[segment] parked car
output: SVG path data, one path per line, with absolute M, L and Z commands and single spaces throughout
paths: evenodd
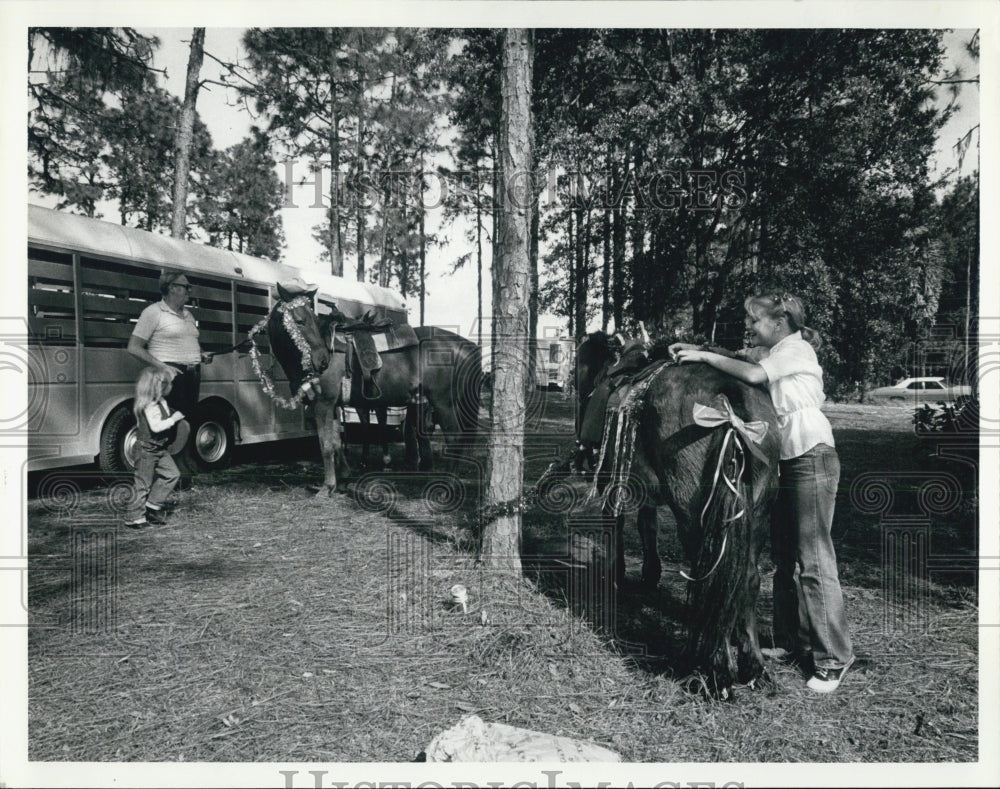
M 883 402 L 900 404 L 936 402 L 953 402 L 962 397 L 967 397 L 971 395 L 971 386 L 950 384 L 942 377 L 912 377 L 902 379 L 893 385 L 877 388 L 868 392 L 866 398 L 874 402 Z

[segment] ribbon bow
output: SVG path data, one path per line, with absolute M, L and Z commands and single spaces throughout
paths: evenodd
M 695 423 L 703 427 L 712 428 L 727 424 L 737 431 L 746 441 L 747 446 L 755 458 L 770 466 L 770 463 L 764 454 L 757 446 L 762 442 L 768 431 L 768 423 L 760 421 L 745 422 L 734 412 L 732 407 L 725 395 L 719 394 L 716 399 L 716 403 L 720 405 L 721 409 L 695 403 L 693 410 L 693 418 Z

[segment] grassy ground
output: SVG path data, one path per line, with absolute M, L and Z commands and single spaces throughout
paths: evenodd
M 906 410 L 867 406 L 830 406 L 843 467 L 835 529 L 844 589 L 859 662 L 836 695 L 811 695 L 797 670 L 772 664 L 777 686 L 769 692 L 741 689 L 733 703 L 710 702 L 687 690 L 676 663 L 683 636 L 685 560 L 661 509 L 664 579 L 654 595 L 630 591 L 612 603 L 573 591 L 590 587 L 564 565 L 569 518 L 564 510 L 525 513 L 525 576 L 515 581 L 491 578 L 475 566 L 471 536 L 483 457 L 432 475 L 357 475 L 335 500 L 312 498 L 322 472 L 315 451 L 300 444 L 243 452 L 233 469 L 200 477 L 194 489 L 180 493 L 168 526 L 136 532 L 114 526 L 113 511 L 125 488 L 63 472 L 39 475 L 29 501 L 29 758 L 33 760 L 154 761 L 410 761 L 435 735 L 470 711 L 495 721 L 596 741 L 634 762 L 957 762 L 977 759 L 977 591 L 969 560 L 975 553 L 975 497 L 925 491 L 933 480 L 970 479 L 956 462 L 930 461 L 916 449 Z M 535 480 L 573 429 L 570 407 L 558 395 L 532 403 L 526 480 Z M 639 548 L 632 526 L 627 530 L 629 578 L 638 577 Z M 468 614 L 452 605 L 449 588 L 459 582 L 471 591 Z M 770 581 L 766 564 L 761 622 L 769 623 Z

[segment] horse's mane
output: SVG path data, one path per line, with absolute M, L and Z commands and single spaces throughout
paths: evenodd
M 577 364 L 592 369 L 598 369 L 614 357 L 614 351 L 611 344 L 611 337 L 603 331 L 597 331 L 589 334 L 582 340 L 577 349 Z

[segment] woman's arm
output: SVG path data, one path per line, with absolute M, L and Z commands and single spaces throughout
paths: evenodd
M 677 354 L 682 350 L 689 350 L 710 351 L 726 357 L 735 358 L 735 354 L 725 348 L 703 345 L 699 345 L 688 343 L 676 342 L 667 347 L 673 358 L 677 358 Z
M 683 362 L 703 362 L 723 372 L 752 385 L 757 385 L 766 383 L 768 379 L 764 368 L 759 364 L 725 356 L 709 351 L 683 349 L 678 352 L 678 361 Z

